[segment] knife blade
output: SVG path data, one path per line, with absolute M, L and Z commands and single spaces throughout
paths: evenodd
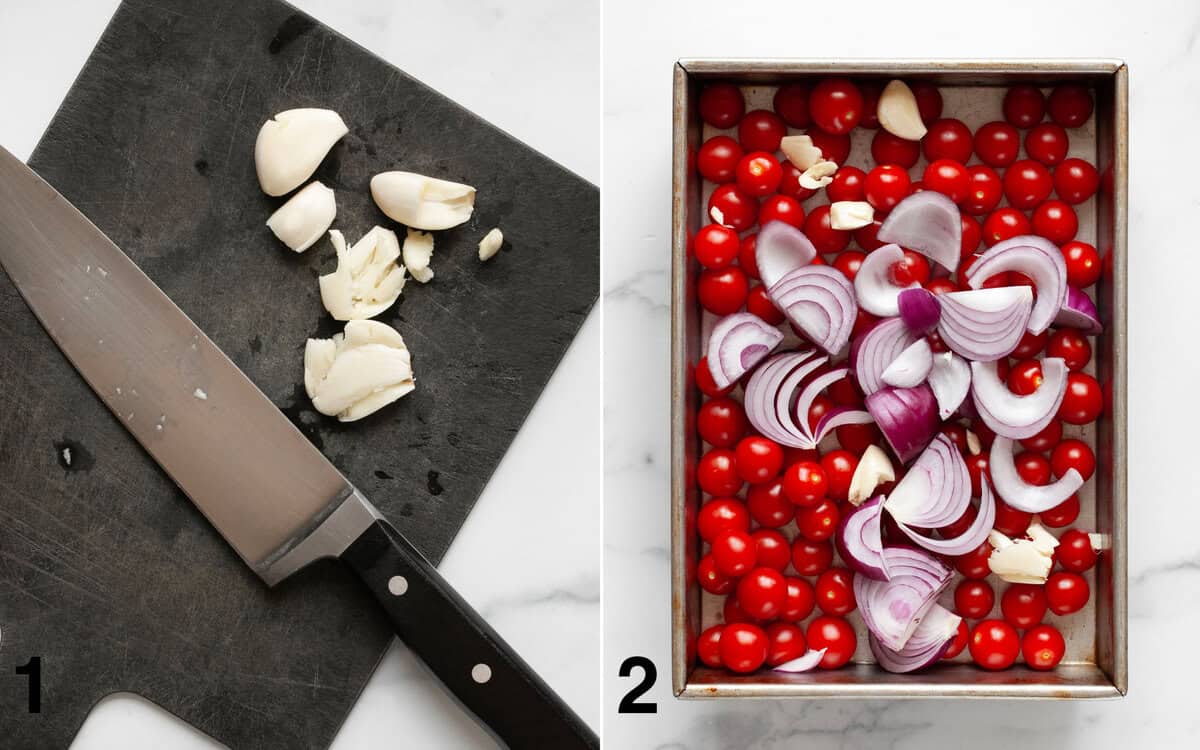
M 396 632 L 466 706 L 509 747 L 598 748 L 597 736 L 441 577 L 436 570 L 296 428 L 220 349 L 108 238 L 58 192 L 4 148 L 0 147 L 0 264 L 53 340 L 114 415 L 186 494 L 237 553 L 270 586 L 320 558 L 339 557 L 355 571 L 387 613 Z

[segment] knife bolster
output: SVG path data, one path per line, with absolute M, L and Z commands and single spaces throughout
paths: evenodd
M 253 566 L 256 572 L 270 586 L 274 586 L 293 574 L 319 559 L 339 557 L 369 526 L 382 516 L 364 495 L 354 487 L 342 499 L 331 504 L 332 510 L 269 556 Z

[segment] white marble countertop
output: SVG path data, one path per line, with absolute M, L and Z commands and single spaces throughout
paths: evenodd
M 1190 431 L 1200 418 L 1200 402 L 1195 396 L 1200 354 L 1191 334 L 1200 261 L 1193 219 L 1200 206 L 1193 177 L 1200 165 L 1193 134 L 1200 111 L 1200 5 L 1195 3 L 1020 0 L 1005 3 L 903 2 L 812 3 L 606 0 L 605 10 L 604 325 L 605 389 L 605 746 L 627 750 L 782 750 L 786 748 L 1030 748 L 1195 747 L 1200 724 L 1192 681 L 1200 662 L 1192 643 L 1200 621 L 1200 545 L 1196 542 L 1200 511 L 1186 462 L 1194 461 Z M 1129 328 L 1130 692 L 1120 701 L 1083 702 L 971 701 L 677 701 L 670 691 L 669 488 L 669 346 L 671 67 L 682 57 L 1023 57 L 1121 57 L 1129 63 L 1131 85 Z M 635 681 L 617 676 L 619 663 L 632 653 L 649 656 L 658 667 L 658 682 L 644 699 L 657 702 L 657 715 L 617 715 L 615 706 Z
M 592 313 L 441 565 L 440 570 L 593 727 L 600 724 L 600 478 L 600 404 L 578 395 L 600 392 L 600 328 L 597 312 Z M 423 3 L 412 0 L 292 0 L 305 11 L 590 180 L 599 183 L 601 122 L 599 50 L 600 12 L 597 3 L 562 4 L 547 0 Z M 115 8 L 117 0 L 2 0 L 0 14 L 0 144 L 27 159 Z M 398 737 L 412 748 L 492 748 L 496 744 L 454 705 L 433 678 L 401 645 L 392 647 L 333 744 L 336 749 L 394 746 Z M 119 694 L 102 701 L 89 717 L 73 746 L 76 750 L 209 749 L 217 744 L 141 699 Z M 422 34 L 401 33 L 413 16 L 420 16 Z M 453 33 L 458 58 L 445 55 L 444 39 Z M 524 539 L 519 556 L 513 554 L 514 540 Z

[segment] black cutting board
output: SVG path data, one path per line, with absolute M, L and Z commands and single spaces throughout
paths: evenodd
M 344 38 L 277 0 L 129 0 L 121 5 L 29 162 L 124 249 L 358 487 L 434 561 L 441 558 L 598 295 L 598 189 Z M 0 273 L 0 742 L 6 748 L 65 748 L 96 701 L 117 690 L 138 693 L 233 748 L 322 748 L 329 744 L 392 637 L 368 596 L 336 563 L 318 564 L 272 591 L 265 588 L 97 399 L 42 330 L 5 275 Z M 432 284 L 409 283 L 398 306 L 379 317 L 402 332 L 413 354 L 418 386 L 414 394 L 362 421 L 344 426 L 313 411 L 301 388 L 304 341 L 340 330 L 321 307 L 316 277 L 336 265 L 328 240 L 297 256 L 273 239 L 263 222 L 280 202 L 259 192 L 252 156 L 258 126 L 278 111 L 306 105 L 338 110 L 351 129 L 316 174 L 337 193 L 339 227 L 351 242 L 377 223 L 397 229 L 372 203 L 367 185 L 374 172 L 404 168 L 477 186 L 476 214 L 462 227 L 438 233 Z M 41 714 L 28 714 L 26 679 L 13 673 L 32 656 L 41 656 Z M 477 260 L 476 242 L 495 225 L 506 234 L 505 250 L 486 264 Z

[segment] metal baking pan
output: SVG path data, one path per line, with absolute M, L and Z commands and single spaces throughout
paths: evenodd
M 679 61 L 674 68 L 673 142 L 672 403 L 672 684 L 678 697 L 840 697 L 1113 698 L 1125 695 L 1128 683 L 1127 650 L 1126 384 L 1127 342 L 1126 302 L 1128 131 L 1128 71 L 1123 61 L 1110 59 L 1032 60 L 947 60 L 692 59 Z M 1094 445 L 1098 470 L 1080 494 L 1081 514 L 1076 524 L 1107 535 L 1110 545 L 1089 577 L 1093 593 L 1085 610 L 1055 621 L 1068 640 L 1067 656 L 1055 671 L 1037 672 L 1018 664 L 1002 672 L 985 672 L 958 658 L 917 674 L 893 675 L 873 665 L 860 619 L 850 616 L 859 629 L 859 646 L 853 664 L 838 670 L 788 674 L 765 671 L 743 676 L 697 664 L 692 646 L 697 633 L 716 618 L 714 599 L 702 593 L 690 572 L 702 549 L 692 520 L 702 499 L 693 479 L 695 462 L 702 448 L 692 420 L 700 396 L 690 381 L 690 368 L 701 355 L 709 322 L 696 301 L 693 284 L 699 268 L 687 255 L 688 238 L 703 223 L 706 188 L 694 168 L 694 156 L 702 140 L 714 132 L 702 123 L 697 112 L 698 95 L 705 81 L 729 81 L 742 86 L 750 108 L 770 106 L 770 94 L 779 83 L 834 74 L 862 79 L 928 80 L 938 84 L 946 101 L 946 116 L 960 117 L 976 127 L 955 104 L 982 118 L 998 119 L 1001 88 L 1017 81 L 1047 87 L 1067 81 L 1090 86 L 1096 103 L 1092 121 L 1073 136 L 1072 154 L 1092 158 L 1103 176 L 1098 196 L 1079 207 L 1080 239 L 1093 242 L 1105 258 L 1102 278 L 1092 291 L 1106 329 L 1095 341 L 1094 371 L 1109 399 L 1098 423 L 1073 433 Z M 850 161 L 861 165 L 864 149 L 858 133 Z

